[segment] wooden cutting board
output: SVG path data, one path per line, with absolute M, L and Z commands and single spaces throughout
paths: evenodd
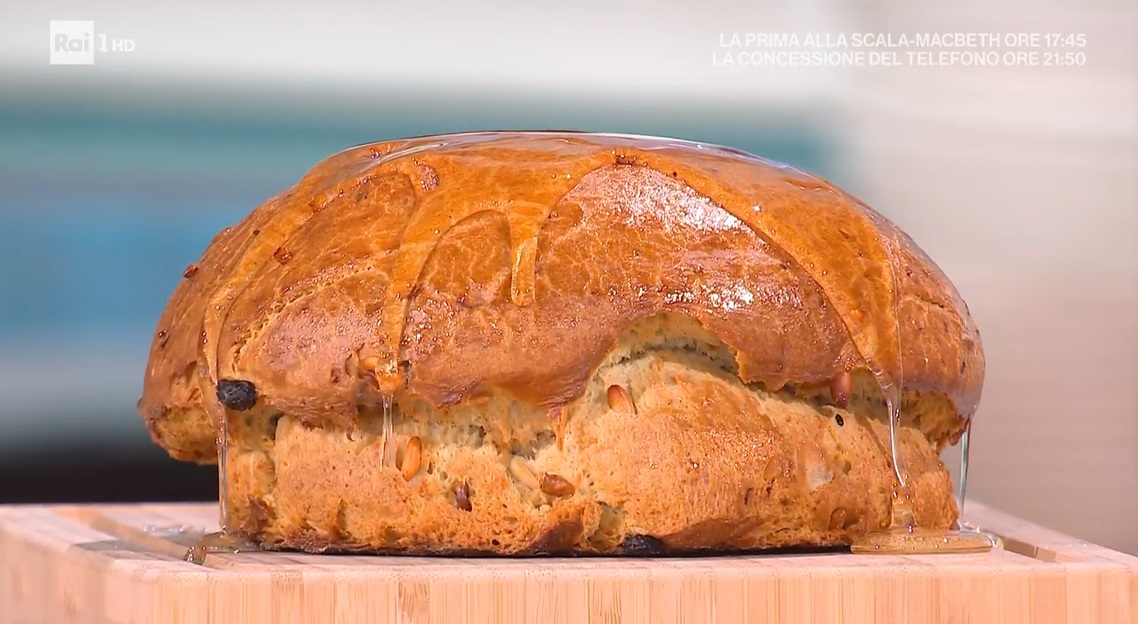
M 216 529 L 216 506 L 204 504 L 0 507 L 0 624 L 93 623 L 331 623 L 350 622 L 415 623 L 698 623 L 777 622 L 782 624 L 863 622 L 956 623 L 1128 623 L 1138 621 L 1138 559 L 1047 530 L 971 502 L 966 515 L 972 523 L 1002 536 L 1003 547 L 981 555 L 884 556 L 841 553 L 689 558 L 607 559 L 441 559 L 398 557 L 323 556 L 259 552 L 231 555 L 211 554 L 203 567 L 180 560 L 200 531 Z

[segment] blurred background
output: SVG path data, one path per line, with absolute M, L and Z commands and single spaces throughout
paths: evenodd
M 46 2 L 0 1 L 0 501 L 209 500 L 216 492 L 215 469 L 174 463 L 151 443 L 135 411 L 153 325 L 186 264 L 195 260 L 216 231 L 235 222 L 329 154 L 355 144 L 416 134 L 479 129 L 574 129 L 654 134 L 726 144 L 821 174 L 859 196 L 907 230 L 956 283 L 980 326 L 989 363 L 985 394 L 974 428 L 969 497 L 1084 539 L 1138 554 L 1138 57 L 1135 3 L 1097 0 L 1073 3 L 787 2 L 705 2 L 679 9 L 641 2 L 439 4 L 398 2 Z M 746 43 L 747 32 L 812 35 L 963 33 L 1083 34 L 1085 44 L 1065 49 L 1038 44 L 1035 64 L 930 66 L 900 57 L 900 66 L 740 64 L 750 53 L 776 50 Z M 49 62 L 50 20 L 94 20 L 95 65 L 54 65 Z M 745 46 L 729 47 L 735 33 Z

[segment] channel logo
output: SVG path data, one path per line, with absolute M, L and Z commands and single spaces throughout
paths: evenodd
M 95 21 L 83 20 L 50 20 L 49 25 L 49 35 L 50 65 L 94 65 L 96 53 L 128 53 L 135 51 L 135 43 L 133 39 L 111 36 L 104 32 L 95 32 Z
M 50 65 L 93 65 L 95 61 L 95 36 L 94 21 L 68 20 L 51 20 L 50 25 Z

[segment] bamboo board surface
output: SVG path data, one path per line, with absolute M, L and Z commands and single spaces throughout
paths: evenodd
M 0 624 L 177 622 L 181 624 L 274 622 L 291 623 L 389 622 L 394 623 L 685 623 L 777 622 L 782 624 L 863 622 L 1042 623 L 1128 623 L 1138 621 L 1138 558 L 1080 541 L 970 502 L 965 512 L 970 522 L 1004 538 L 1003 548 L 979 555 L 887 556 L 840 553 L 687 558 L 605 559 L 439 559 L 400 557 L 324 556 L 260 552 L 210 556 L 203 567 L 180 560 L 197 531 L 217 528 L 215 504 L 157 504 L 69 506 L 0 506 Z M 186 526 L 184 534 L 154 528 Z

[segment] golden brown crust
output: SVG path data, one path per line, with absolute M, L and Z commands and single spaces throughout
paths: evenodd
M 985 365 L 978 332 L 952 284 L 906 235 L 860 202 L 818 178 L 727 149 L 659 139 L 566 133 L 491 133 L 422 138 L 353 148 L 323 161 L 296 185 L 219 234 L 178 285 L 156 329 L 139 408 L 155 441 L 178 459 L 212 463 L 221 422 L 229 432 L 228 515 L 231 530 L 275 547 L 383 552 L 579 552 L 626 553 L 840 544 L 888 524 L 894 480 L 887 451 L 886 400 L 906 405 L 898 441 L 921 526 L 946 528 L 956 517 L 948 475 L 936 454 L 965 430 L 980 395 Z M 384 435 L 384 401 L 394 404 L 393 431 Z
M 979 397 L 985 365 L 978 333 L 952 284 L 913 242 L 864 205 L 816 177 L 729 150 L 673 141 L 566 133 L 500 133 L 434 137 L 351 148 L 320 164 L 293 188 L 264 204 L 239 224 L 220 233 L 176 290 L 157 327 L 139 409 L 157 438 L 176 457 L 208 462 L 214 431 L 181 426 L 170 419 L 219 422 L 224 410 L 215 397 L 218 379 L 250 380 L 264 403 L 307 420 L 351 427 L 359 403 L 379 401 L 367 378 L 385 392 L 424 397 L 438 405 L 453 404 L 488 386 L 501 388 L 548 407 L 575 399 L 624 326 L 663 311 L 691 315 L 732 348 L 741 379 L 778 389 L 783 383 L 822 382 L 849 370 L 878 369 L 884 380 L 952 398 L 964 425 Z M 361 375 L 356 362 L 375 362 L 375 375 Z

